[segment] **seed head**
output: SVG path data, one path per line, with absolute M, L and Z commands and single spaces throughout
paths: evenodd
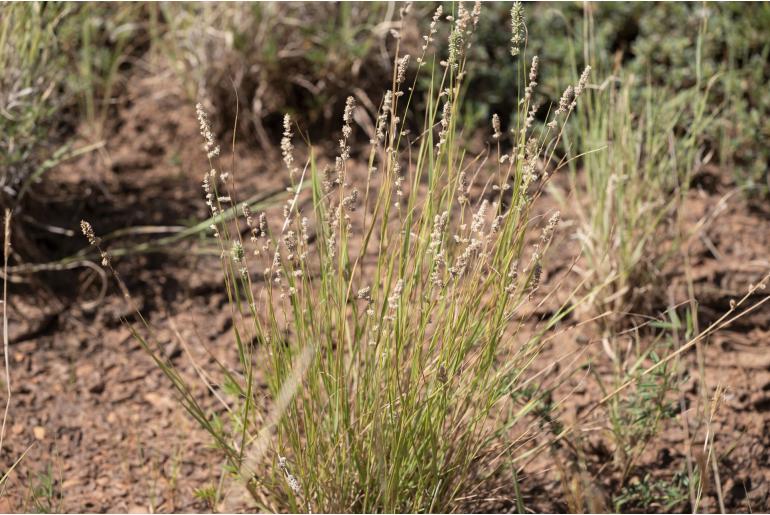
M 371 288 L 370 286 L 366 286 L 360 289 L 359 289 L 356 295 L 357 300 L 358 299 L 365 300 L 369 300 L 371 297 Z
M 294 147 L 292 143 L 293 133 L 291 129 L 291 118 L 288 113 L 284 115 L 283 126 L 284 129 L 281 141 L 281 148 L 283 160 L 286 167 L 290 174 L 290 178 L 294 178 L 298 170 L 294 165 Z
M 376 140 L 382 143 L 385 139 L 385 133 L 388 115 L 389 115 L 392 108 L 393 93 L 390 89 L 385 94 L 381 110 L 377 120 L 376 135 Z M 375 144 L 374 140 L 370 143 Z
M 483 242 L 473 239 L 466 248 L 462 255 L 457 259 L 453 267 L 449 269 L 451 275 L 456 278 L 462 277 L 466 272 L 472 258 L 481 248 Z
M 474 7 L 472 11 L 471 15 L 473 22 L 473 26 L 474 28 L 478 25 L 479 19 L 481 12 L 481 1 L 477 0 L 474 4 Z
M 511 28 L 512 32 L 511 43 L 511 55 L 515 57 L 520 53 L 520 48 L 523 44 L 525 40 L 525 21 L 523 7 L 521 2 L 516 1 L 511 10 Z
M 574 96 L 571 104 L 570 105 L 570 110 L 574 109 L 577 104 L 577 99 L 585 89 L 587 83 L 591 68 L 590 66 L 586 66 L 580 77 L 578 82 L 574 88 Z
M 468 202 L 468 192 L 469 184 L 466 173 L 465 171 L 461 171 L 458 181 L 458 196 L 457 200 L 461 205 Z
M 493 137 L 494 139 L 498 140 L 502 136 L 501 131 L 501 125 L 499 116 L 496 112 L 492 117 Z
M 355 211 L 356 207 L 357 199 L 358 201 L 359 193 L 355 187 L 351 192 L 351 194 L 347 196 L 343 199 L 343 205 L 344 209 L 350 212 Z
M 436 255 L 440 252 L 444 234 L 448 219 L 448 212 L 444 211 L 441 215 L 435 215 L 434 220 L 433 229 L 430 238 L 430 242 L 427 251 L 430 254 Z
M 296 253 L 298 244 L 296 236 L 294 230 L 288 230 L 284 237 L 283 236 L 284 243 L 289 254 L 288 257 L 289 260 L 293 260 Z
M 560 219 L 560 212 L 556 211 L 550 218 L 548 222 L 541 235 L 540 243 L 543 248 L 551 241 L 555 228 L 558 223 Z
M 522 102 L 528 102 L 531 100 L 534 89 L 537 85 L 537 78 L 539 62 L 538 56 L 534 56 L 532 60 L 529 75 L 529 80 L 528 84 L 525 89 L 525 94 Z
M 531 301 L 533 296 L 539 285 L 542 269 L 540 262 L 537 262 L 534 267 L 528 290 L 528 296 Z
M 404 82 L 408 65 L 410 59 L 410 55 L 406 53 L 399 61 L 397 72 L 397 83 L 400 84 Z
M 81 229 L 83 233 L 91 245 L 98 246 L 100 243 L 100 239 L 96 236 L 92 227 L 90 223 L 84 220 L 81 220 Z
M 231 253 L 234 261 L 240 264 L 243 260 L 245 255 L 244 249 L 240 241 L 235 241 L 232 246 Z
M 483 227 L 485 220 L 486 213 L 488 206 L 488 200 L 484 199 L 481 204 L 477 212 L 473 217 L 473 221 L 471 227 L 471 233 L 477 233 L 481 234 L 483 231 Z
M 560 115 L 564 114 L 569 110 L 574 98 L 574 89 L 570 84 L 565 90 L 561 97 L 559 102 L 559 106 L 554 113 L 552 121 L 548 125 L 549 128 L 555 128 L 557 125 L 557 119 Z
M 450 123 L 451 113 L 451 102 L 448 98 L 443 107 L 441 121 L 440 120 L 441 128 L 439 135 L 439 141 L 437 144 L 437 148 L 442 147 L 447 142 L 448 131 Z
M 213 133 L 211 130 L 207 115 L 203 108 L 202 104 L 198 103 L 196 106 L 196 112 L 199 123 L 200 131 L 205 141 L 205 148 L 209 159 L 219 155 L 220 151 L 219 147 L 215 142 Z
M 263 238 L 267 237 L 267 230 L 268 228 L 266 214 L 262 212 L 259 217 L 259 225 L 260 237 L 264 237 Z
M 463 42 L 464 40 L 462 31 L 456 26 L 449 36 L 448 45 L 449 52 L 448 59 L 448 64 L 453 70 L 457 70 L 459 66 L 459 62 L 461 58 L 463 47 Z
M 398 308 L 399 302 L 403 289 L 404 284 L 403 279 L 399 279 L 394 287 L 393 291 L 391 295 L 388 299 L 388 305 L 391 310 L 395 310 Z
M 284 474 L 287 483 L 293 492 L 298 496 L 302 496 L 302 490 L 298 480 L 290 472 L 288 468 L 287 461 L 285 457 L 279 456 L 278 464 Z
M 345 139 L 349 138 L 352 133 L 351 125 L 353 120 L 353 116 L 355 108 L 355 101 L 354 97 L 350 96 L 346 99 L 345 108 L 343 114 L 343 120 L 344 124 L 343 129 L 343 135 Z

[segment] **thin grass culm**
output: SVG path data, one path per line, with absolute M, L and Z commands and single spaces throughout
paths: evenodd
M 497 115 L 493 123 L 496 154 L 470 157 L 463 139 L 462 112 L 468 52 L 479 17 L 480 3 L 470 11 L 458 3 L 450 18 L 436 12 L 420 56 L 399 55 L 397 32 L 392 81 L 382 98 L 369 146 L 361 150 L 355 124 L 357 105 L 352 96 L 345 103 L 336 157 L 324 168 L 312 152 L 302 161 L 293 142 L 295 121 L 285 117 L 281 147 L 293 193 L 280 212 L 254 213 L 245 206 L 229 223 L 215 215 L 237 210 L 236 176 L 223 172 L 221 152 L 202 106 L 197 109 L 208 161 L 202 188 L 214 222 L 210 228 L 220 247 L 223 283 L 228 299 L 239 369 L 220 367 L 228 393 L 219 412 L 204 413 L 184 379 L 135 331 L 182 396 L 184 405 L 226 454 L 230 474 L 242 480 L 256 505 L 269 511 L 356 512 L 450 512 L 479 495 L 478 483 L 499 467 L 500 447 L 512 448 L 509 430 L 526 411 L 510 405 L 540 347 L 542 334 L 565 313 L 561 309 L 529 331 L 520 331 L 538 288 L 549 245 L 559 222 L 558 212 L 536 217 L 532 208 L 550 175 L 559 169 L 551 160 L 589 71 L 570 91 L 568 101 L 548 125 L 535 125 L 534 90 L 538 60 L 525 61 L 523 7 L 517 5 L 514 40 L 520 49 L 511 65 L 521 67 L 521 77 L 529 77 L 505 135 Z M 443 19 L 450 20 L 447 58 L 431 44 Z M 433 83 L 424 100 L 413 96 L 418 79 Z M 268 396 L 257 384 L 267 384 Z

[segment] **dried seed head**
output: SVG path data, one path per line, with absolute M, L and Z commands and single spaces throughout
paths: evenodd
M 468 203 L 468 198 L 467 196 L 469 192 L 468 190 L 469 186 L 467 176 L 465 171 L 461 171 L 458 180 L 458 189 L 457 187 L 458 194 L 457 201 L 462 205 Z
M 309 222 L 307 217 L 303 217 L 301 220 L 301 226 L 302 238 L 304 243 L 308 245 L 310 237 L 309 230 Z
M 398 307 L 401 295 L 403 291 L 404 282 L 403 279 L 399 279 L 394 287 L 392 294 L 388 297 L 388 305 L 391 310 L 396 310 Z
M 345 210 L 351 212 L 355 211 L 358 198 L 359 194 L 358 190 L 354 188 L 351 192 L 351 194 L 347 196 L 343 199 L 342 204 Z
M 488 208 L 488 200 L 484 199 L 475 215 L 474 214 L 471 229 L 471 234 L 476 233 L 483 234 L 483 228 L 485 220 L 487 208 Z
M 387 124 L 387 119 L 392 109 L 393 93 L 390 89 L 385 94 L 382 107 L 379 115 L 377 121 L 376 134 L 376 138 L 379 142 L 383 142 L 385 139 L 385 132 Z M 374 140 L 370 143 L 375 144 Z
M 247 226 L 252 227 L 253 227 L 253 222 L 252 213 L 250 207 L 245 203 L 243 204 L 242 205 L 242 212 L 246 220 Z
M 473 26 L 474 28 L 478 25 L 479 19 L 481 12 L 481 1 L 477 0 L 474 4 L 474 7 L 472 11 L 471 15 L 473 22 Z
M 558 223 L 560 219 L 560 212 L 556 211 L 550 218 L 548 222 L 541 235 L 540 244 L 543 248 L 549 244 L 552 238 L 555 228 Z
M 352 96 L 348 96 L 346 100 L 345 108 L 343 114 L 343 120 L 344 124 L 343 129 L 343 135 L 346 139 L 349 138 L 352 133 L 351 125 L 353 120 L 353 116 L 355 108 L 355 100 Z
M 81 230 L 91 245 L 98 246 L 102 241 L 96 236 L 92 227 L 90 223 L 82 219 L 80 223 Z
M 464 38 L 463 40 L 463 33 L 457 25 L 456 25 L 454 30 L 450 34 L 448 42 L 449 55 L 448 56 L 448 64 L 453 70 L 457 70 L 462 56 Z
M 290 472 L 288 468 L 287 461 L 285 457 L 279 456 L 278 464 L 284 475 L 288 485 L 293 492 L 298 496 L 302 496 L 302 490 L 298 480 Z
M 285 114 L 283 122 L 283 133 L 281 141 L 281 148 L 283 160 L 292 180 L 298 171 L 294 164 L 294 155 L 293 157 L 294 147 L 292 143 L 293 133 L 291 129 L 291 118 L 289 114 Z
M 287 250 L 288 254 L 288 259 L 293 260 L 297 251 L 298 242 L 295 234 L 293 230 L 288 230 L 283 237 L 284 244 Z
M 448 98 L 443 107 L 441 121 L 440 120 L 441 128 L 439 135 L 439 141 L 437 144 L 437 148 L 442 147 L 447 142 L 448 131 L 450 123 L 451 113 L 451 102 Z
M 410 57 L 410 55 L 406 53 L 399 61 L 397 69 L 397 83 L 400 84 L 404 82 L 406 77 L 406 73 Z
M 266 214 L 262 212 L 259 217 L 259 224 L 260 236 L 264 238 L 267 237 L 267 228 L 268 230 Z
M 356 295 L 357 300 L 358 299 L 365 300 L 369 300 L 371 297 L 371 288 L 370 286 L 366 286 L 360 289 L 359 289 Z
M 481 241 L 473 239 L 466 248 L 462 255 L 456 259 L 454 266 L 449 269 L 450 274 L 455 278 L 460 278 L 465 274 L 472 258 L 480 249 L 482 245 Z
M 108 253 L 104 251 L 100 248 L 101 240 L 100 238 L 96 236 L 94 231 L 90 223 L 84 220 L 81 220 L 81 230 L 91 245 L 95 246 L 99 249 L 102 260 L 101 261 L 102 266 L 106 267 L 110 265 L 110 257 Z
M 504 217 L 503 215 L 499 215 L 497 216 L 496 216 L 491 226 L 491 231 L 494 235 L 495 234 L 499 232 L 502 225 L 503 219 L 504 221 Z
M 434 13 L 431 24 L 431 29 L 435 28 L 436 25 L 443 13 L 443 6 L 439 5 Z
M 560 100 L 559 106 L 556 113 L 559 114 L 563 113 L 567 111 L 571 102 L 574 97 L 574 89 L 570 84 L 565 90 Z
M 428 45 L 433 41 L 433 37 L 437 31 L 437 24 L 443 13 L 443 6 L 439 5 L 433 15 L 432 20 L 429 27 L 429 32 L 427 36 L 423 36 L 424 44 L 422 47 L 423 52 L 427 50 Z M 422 61 L 420 58 L 420 64 Z
M 232 247 L 231 252 L 233 260 L 237 262 L 237 263 L 241 263 L 244 259 L 245 255 L 244 249 L 240 241 L 234 241 Z
M 427 251 L 430 254 L 436 255 L 440 252 L 444 234 L 448 219 L 448 212 L 444 211 L 441 215 L 435 215 L 433 229 L 430 238 L 430 242 Z
M 531 128 L 534 122 L 536 114 L 539 108 L 540 107 L 538 103 L 533 103 L 530 108 L 527 118 L 526 118 L 521 130 L 521 137 L 525 138 L 528 130 Z
M 531 100 L 534 90 L 537 85 L 537 81 L 538 67 L 539 63 L 538 56 L 534 56 L 532 60 L 529 75 L 529 80 L 528 84 L 525 89 L 525 95 L 521 102 L 528 102 Z
M 511 28 L 512 32 L 511 43 L 511 55 L 515 57 L 520 53 L 521 46 L 524 44 L 525 38 L 525 21 L 523 7 L 521 2 L 516 1 L 511 10 Z
M 525 146 L 524 158 L 525 160 L 523 168 L 523 180 L 524 182 L 523 187 L 525 191 L 530 184 L 537 179 L 537 162 L 539 154 L 537 146 L 537 141 L 534 137 L 530 137 Z
M 198 103 L 196 106 L 196 112 L 199 123 L 200 131 L 205 141 L 205 148 L 209 159 L 219 155 L 220 149 L 215 142 L 213 133 L 211 130 L 207 115 L 204 110 L 202 104 Z
M 470 16 L 466 9 L 463 2 L 459 2 L 457 6 L 457 16 L 458 17 L 454 18 L 456 28 L 460 31 L 464 33 L 468 24 L 470 20 Z
M 560 115 L 565 114 L 569 110 L 574 98 L 574 89 L 570 84 L 565 90 L 561 97 L 559 102 L 559 106 L 553 115 L 552 121 L 548 125 L 549 128 L 555 128 L 557 125 L 557 119 Z
M 498 139 L 500 139 L 501 135 L 501 125 L 499 116 L 496 112 L 492 118 L 493 138 L 497 140 Z
M 575 85 L 573 93 L 574 93 L 573 99 L 570 105 L 570 109 L 574 109 L 576 107 L 578 98 L 586 88 L 588 79 L 590 72 L 591 68 L 590 66 L 586 66 L 579 79 L 578 83 Z

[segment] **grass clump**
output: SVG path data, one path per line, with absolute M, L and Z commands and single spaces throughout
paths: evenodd
M 238 130 L 245 135 L 254 135 L 266 150 L 273 150 L 275 139 L 269 128 L 277 125 L 285 109 L 304 114 L 302 118 L 322 135 L 333 129 L 334 120 L 350 92 L 350 82 L 359 86 L 358 96 L 365 100 L 391 72 L 389 60 L 381 55 L 380 49 L 388 32 L 396 24 L 388 21 L 395 10 L 393 5 L 376 2 L 370 4 L 280 3 L 262 3 L 200 4 L 182 3 L 159 6 L 159 36 L 154 42 L 157 50 L 183 78 L 191 98 L 203 98 L 220 107 L 216 122 L 231 128 L 235 117 L 233 87 L 241 96 Z
M 0 35 L 0 128 L 4 135 L 0 148 L 4 193 L 12 199 L 28 186 L 29 178 L 40 179 L 38 169 L 46 170 L 54 166 L 46 160 L 59 159 L 66 154 L 67 133 L 82 120 L 87 124 L 94 138 L 102 133 L 119 85 L 119 67 L 126 65 L 132 51 L 142 41 L 141 30 L 144 17 L 141 7 L 123 6 L 117 9 L 90 3 L 75 5 L 32 2 L 25 4 L 4 4 L 1 8 Z
M 565 137 L 570 164 L 573 205 L 579 221 L 577 235 L 586 261 L 579 266 L 593 292 L 591 304 L 606 335 L 633 320 L 632 314 L 653 314 L 666 306 L 664 282 L 667 270 L 673 259 L 680 258 L 685 236 L 682 232 L 680 208 L 694 177 L 708 159 L 704 138 L 716 111 L 709 103 L 709 93 L 714 81 L 707 82 L 701 74 L 700 60 L 695 62 L 697 80 L 690 87 L 678 90 L 653 83 L 616 67 L 594 52 L 593 17 L 589 11 L 584 22 L 583 56 L 607 79 L 589 89 L 577 115 L 577 122 Z M 705 22 L 698 38 L 704 39 Z
M 534 125 L 537 108 L 532 101 L 538 63 L 518 62 L 529 86 L 521 93 L 510 134 L 503 134 L 497 115 L 491 123 L 498 150 L 490 166 L 485 155 L 467 158 L 459 122 L 468 71 L 467 54 L 482 6 L 478 3 L 471 12 L 460 5 L 451 17 L 448 58 L 438 58 L 431 42 L 444 16 L 438 8 L 419 56 L 400 55 L 397 36 L 391 85 L 382 97 L 367 151 L 355 152 L 356 100 L 347 98 L 335 165 L 321 168 L 311 151 L 302 167 L 295 156 L 293 120 L 286 116 L 281 147 L 293 193 L 279 217 L 236 207 L 236 174 L 227 171 L 206 114 L 199 104 L 198 116 L 210 165 L 202 184 L 214 222 L 210 227 L 220 246 L 223 278 L 232 316 L 232 328 L 240 369 L 221 367 L 222 409 L 216 414 L 203 409 L 190 385 L 156 347 L 148 321 L 134 333 L 174 384 L 185 407 L 211 435 L 228 460 L 228 471 L 242 479 L 254 501 L 267 510 L 318 511 L 449 511 L 477 496 L 484 477 L 495 472 L 517 441 L 507 441 L 508 430 L 533 407 L 509 403 L 525 385 L 529 369 L 542 344 L 542 334 L 566 313 L 561 308 L 533 331 L 520 331 L 539 285 L 543 262 L 560 217 L 554 212 L 546 222 L 533 214 L 533 205 L 556 166 L 552 161 L 565 125 L 587 83 L 588 70 L 544 126 Z M 413 135 L 407 130 L 416 82 L 425 74 L 434 85 L 424 100 L 423 131 Z M 101 245 L 87 222 L 82 226 L 91 243 Z M 257 387 L 261 377 L 268 384 L 269 397 Z M 222 213 L 234 213 L 235 223 L 223 223 Z M 102 250 L 104 266 L 111 267 L 109 254 Z
M 705 95 L 699 98 L 690 91 L 661 99 L 666 92 L 654 87 L 644 87 L 642 109 L 632 103 L 632 92 L 638 80 L 631 76 L 623 78 L 621 85 L 589 92 L 580 115 L 580 128 L 574 133 L 581 142 L 574 145 L 584 152 L 582 174 L 572 173 L 572 187 L 580 193 L 574 197 L 579 223 L 578 237 L 586 260 L 581 269 L 587 277 L 587 285 L 597 292 L 592 301 L 595 314 L 608 313 L 599 320 L 607 328 L 616 327 L 632 313 L 648 313 L 665 305 L 663 282 L 667 265 L 678 256 L 682 235 L 678 226 L 679 209 L 701 158 L 699 141 L 705 122 Z M 694 103 L 699 102 L 697 117 L 690 125 L 686 134 L 675 135 L 676 126 Z M 660 245 L 667 240 L 671 245 Z

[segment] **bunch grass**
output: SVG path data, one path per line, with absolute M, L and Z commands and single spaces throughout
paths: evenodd
M 542 345 L 542 336 L 571 309 L 564 305 L 532 332 L 523 333 L 527 309 L 537 292 L 544 260 L 559 219 L 556 212 L 543 224 L 532 207 L 557 164 L 553 158 L 564 128 L 586 82 L 588 70 L 544 127 L 534 125 L 533 91 L 538 65 L 517 61 L 531 88 L 522 92 L 510 134 L 503 136 L 497 120 L 493 120 L 494 139 L 511 149 L 505 154 L 499 144 L 492 167 L 483 156 L 469 158 L 463 145 L 464 128 L 458 122 L 464 98 L 463 82 L 469 71 L 466 57 L 482 7 L 478 3 L 471 12 L 459 5 L 450 20 L 448 56 L 442 60 L 432 43 L 443 14 L 437 10 L 418 58 L 399 54 L 400 34 L 395 33 L 394 70 L 389 90 L 383 96 L 368 151 L 353 158 L 355 100 L 347 98 L 335 167 L 321 170 L 311 149 L 303 167 L 296 166 L 292 121 L 287 115 L 281 146 L 293 193 L 278 219 L 237 206 L 237 177 L 228 171 L 202 105 L 197 110 L 209 162 L 203 185 L 212 218 L 210 228 L 219 245 L 223 283 L 229 303 L 238 370 L 219 365 L 225 395 L 218 414 L 203 409 L 188 382 L 153 342 L 151 325 L 137 312 L 135 335 L 172 382 L 188 412 L 209 432 L 227 460 L 229 473 L 242 480 L 253 501 L 265 509 L 299 511 L 451 511 L 478 495 L 478 480 L 501 467 L 500 446 L 514 450 L 518 441 L 507 432 L 530 408 L 511 405 Z M 426 73 L 434 85 L 426 98 L 422 133 L 412 136 L 407 129 L 416 81 Z M 119 278 L 91 225 L 83 222 L 84 234 L 101 250 L 104 264 Z M 310 196 L 313 209 L 303 213 L 299 199 Z M 266 382 L 270 395 L 261 394 L 260 381 Z M 222 214 L 230 212 L 233 223 L 225 223 Z

